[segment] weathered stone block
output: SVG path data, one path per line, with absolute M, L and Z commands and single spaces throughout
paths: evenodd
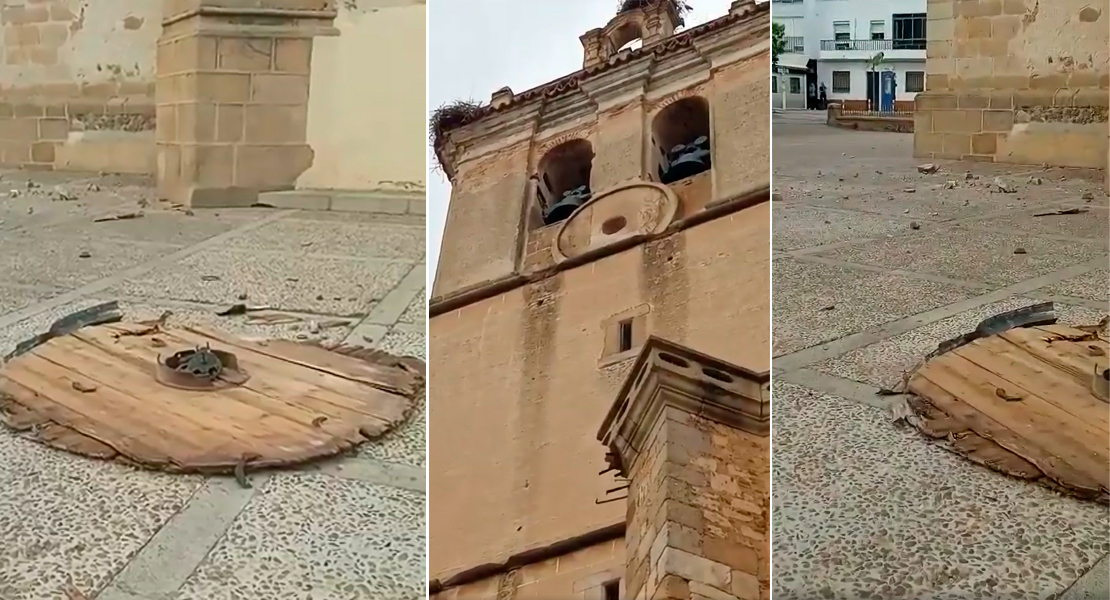
M 730 589 L 731 575 L 731 570 L 729 566 L 675 548 L 667 547 L 663 551 L 655 568 L 657 573 L 672 575 L 677 575 L 691 582 L 700 582 L 722 590 Z
M 308 74 L 311 66 L 312 46 L 312 41 L 308 39 L 279 39 L 275 41 L 274 70 L 278 72 L 301 74 Z
M 245 105 L 222 104 L 217 106 L 217 114 L 216 137 L 216 142 L 239 142 L 243 140 L 245 127 Z
M 988 110 L 983 112 L 983 124 L 982 131 L 987 132 L 1004 132 L 1008 131 L 1012 128 L 1014 113 L 1010 110 Z
M 291 105 L 308 104 L 309 77 L 304 75 L 274 73 L 276 74 L 257 74 L 252 77 L 250 92 L 250 101 L 255 103 L 268 104 L 282 104 Z
M 306 139 L 307 117 L 307 105 L 250 105 L 245 108 L 245 142 L 253 144 L 303 143 Z
M 255 73 L 269 71 L 273 67 L 274 51 L 274 40 L 270 38 L 222 38 L 218 40 L 217 69 L 231 71 L 241 71 Z
M 993 155 L 997 150 L 997 135 L 993 133 L 977 134 L 972 136 L 972 153 L 978 155 Z

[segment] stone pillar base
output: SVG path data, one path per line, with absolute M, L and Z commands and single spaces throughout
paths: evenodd
M 260 192 L 292 189 L 297 179 L 313 162 L 313 152 L 306 143 L 307 109 L 313 36 L 338 34 L 331 25 L 336 14 L 333 7 L 321 9 L 322 0 L 261 0 L 252 8 L 228 8 L 226 0 L 165 0 L 166 11 L 157 51 L 157 183 L 160 197 L 188 206 L 243 206 L 255 203 Z
M 687 600 L 705 598 L 728 600 L 763 600 L 769 597 L 769 551 L 768 544 L 770 500 L 769 437 L 769 373 L 754 373 L 657 338 L 649 339 L 603 426 L 598 438 L 610 448 L 609 463 L 630 481 L 627 512 L 625 589 L 630 600 Z

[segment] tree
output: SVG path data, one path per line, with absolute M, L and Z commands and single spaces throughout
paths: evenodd
M 777 62 L 780 55 L 786 51 L 785 26 L 780 23 L 772 23 L 772 62 L 773 66 L 777 66 Z

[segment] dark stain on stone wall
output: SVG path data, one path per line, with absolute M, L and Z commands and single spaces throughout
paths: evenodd
M 685 239 L 684 234 L 679 233 L 645 243 L 642 247 L 641 254 L 640 284 L 641 296 L 648 300 L 653 314 L 653 326 L 656 331 L 650 333 L 679 342 L 685 340 L 687 333 L 687 315 L 689 296 L 689 284 L 686 269 Z
M 556 354 L 556 328 L 563 274 L 559 274 L 524 287 L 525 304 L 519 350 L 523 358 L 521 392 L 518 400 L 515 433 L 515 451 L 514 492 L 517 496 L 516 515 L 520 522 L 528 522 L 530 516 L 535 514 L 535 499 L 546 493 L 529 478 L 542 472 L 539 449 L 546 434 L 546 402 L 559 400 L 549 397 L 550 379 Z M 517 531 L 522 532 L 523 525 L 518 525 Z

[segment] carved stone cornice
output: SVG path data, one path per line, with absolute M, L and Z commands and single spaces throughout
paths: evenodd
M 647 341 L 599 430 L 598 437 L 618 459 L 615 465 L 625 477 L 637 458 L 660 415 L 668 408 L 673 408 L 759 436 L 767 436 L 770 432 L 770 372 L 758 373 L 700 353 L 682 345 L 652 336 Z

